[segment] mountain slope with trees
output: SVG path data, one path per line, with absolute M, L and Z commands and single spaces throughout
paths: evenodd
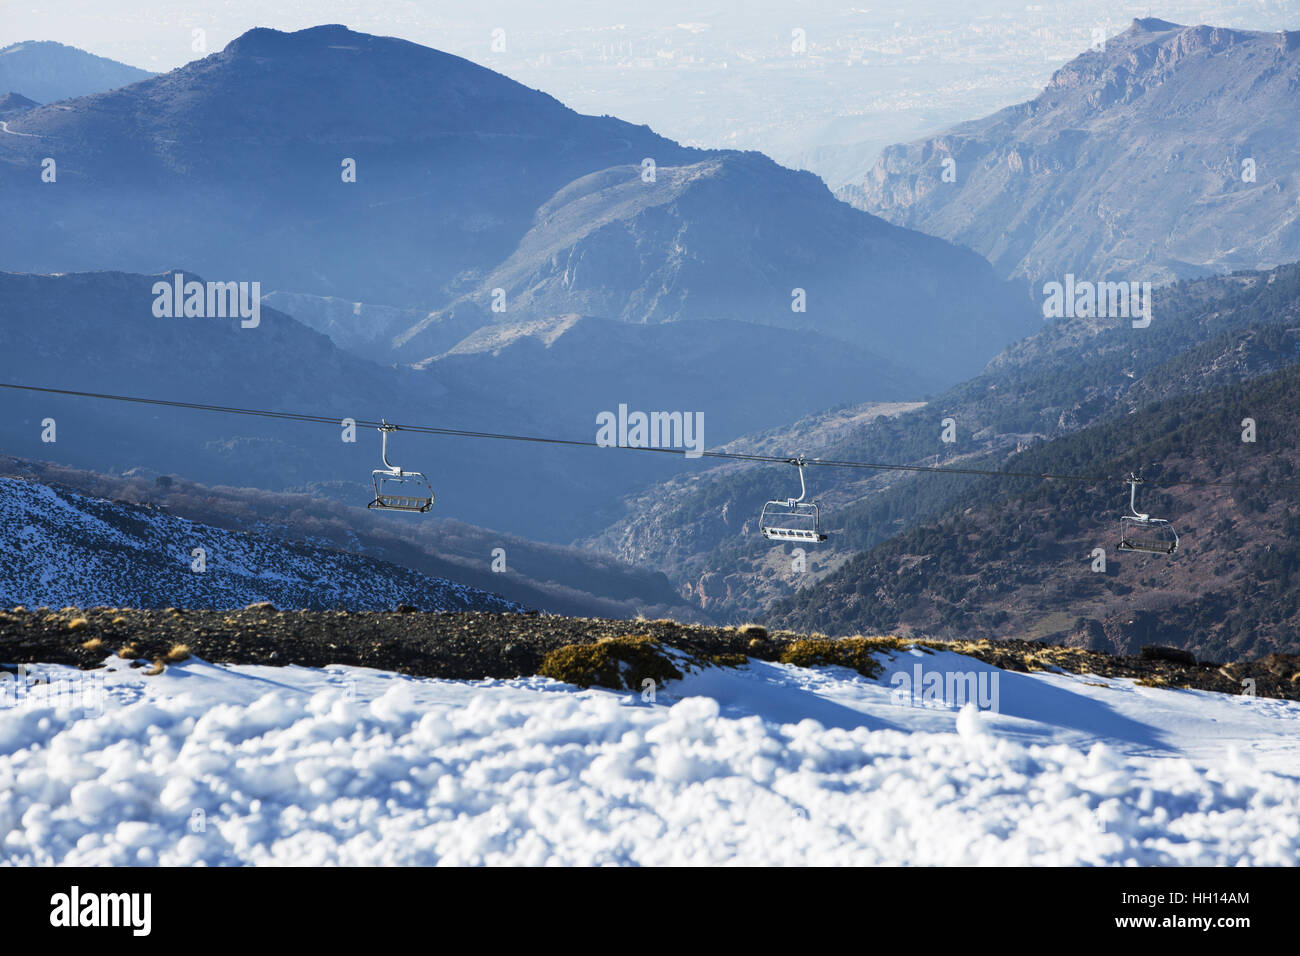
M 773 605 L 768 616 L 773 623 L 840 634 L 854 632 L 1045 638 L 1129 654 L 1144 644 L 1167 644 L 1218 660 L 1300 650 L 1300 511 L 1293 505 L 1300 475 L 1300 363 L 1250 381 L 1161 401 L 1026 451 L 1007 462 L 1008 471 L 1114 477 L 1108 483 L 983 478 L 956 500 L 943 518 L 907 531 L 850 560 L 813 586 Z M 1130 469 L 1157 483 L 1139 489 L 1139 510 L 1170 520 L 1183 538 L 1178 552 L 1170 556 L 1117 552 L 1119 516 L 1128 512 L 1127 486 L 1118 479 Z M 1255 423 L 1255 442 L 1243 441 L 1247 417 Z M 1096 570 L 1095 549 L 1105 550 L 1105 572 Z
M 1300 266 L 1182 283 L 1157 291 L 1154 322 L 1144 330 L 1114 320 L 1061 320 L 1002 353 L 982 374 L 931 399 L 922 407 L 849 407 L 810 417 L 790 426 L 738 439 L 727 447 L 776 455 L 797 454 L 852 461 L 1001 468 L 1016 452 L 1102 422 L 1130 417 L 1156 401 L 1247 380 L 1280 369 L 1296 359 L 1295 343 L 1300 337 Z M 677 477 L 625 500 L 623 515 L 591 543 L 605 552 L 667 569 L 678 586 L 718 614 L 742 618 L 759 613 L 766 603 L 833 570 L 852 554 L 942 514 L 976 481 L 965 476 L 809 468 L 810 496 L 820 502 L 831 541 L 808 551 L 807 573 L 792 573 L 789 547 L 775 547 L 758 537 L 755 524 L 762 502 L 798 489 L 793 469 L 766 466 L 725 465 L 689 479 Z M 954 420 L 956 442 L 944 444 L 942 422 Z

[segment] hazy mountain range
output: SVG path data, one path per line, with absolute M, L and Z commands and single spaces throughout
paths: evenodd
M 455 391 L 441 384 L 438 375 L 369 362 L 338 349 L 327 337 L 268 307 L 261 309 L 257 328 L 243 328 L 241 318 L 160 317 L 153 314 L 155 282 L 173 283 L 175 274 L 82 273 L 53 276 L 0 273 L 0 381 L 168 400 L 376 421 L 498 430 L 503 426 L 527 434 L 549 434 L 560 428 L 542 409 L 530 408 L 501 382 L 459 382 Z M 40 393 L 4 391 L 3 449 L 21 457 L 53 460 L 85 469 L 122 472 L 138 466 L 206 483 L 279 489 L 311 489 L 342 501 L 364 504 L 370 497 L 370 472 L 381 465 L 377 432 L 363 428 L 347 443 L 341 426 L 309 425 L 264 418 L 156 408 Z M 569 541 L 576 527 L 600 526 L 590 504 L 635 481 L 666 475 L 683 463 L 677 456 L 634 456 L 586 451 L 404 435 L 392 440 L 390 461 L 427 473 L 436 488 L 438 513 L 499 530 Z M 581 438 L 594 436 L 594 415 L 583 415 Z M 592 465 L 586 478 L 573 478 L 583 454 Z M 51 436 L 42 425 L 48 418 L 56 424 Z M 183 273 L 190 281 L 203 281 L 201 274 Z M 553 504 L 538 508 L 538 495 Z
M 14 271 L 117 269 L 151 273 L 178 263 L 216 279 L 260 280 L 265 290 L 327 295 L 390 307 L 492 309 L 491 289 L 502 288 L 505 301 L 469 326 L 572 314 L 637 323 L 723 318 L 824 332 L 894 359 L 914 342 L 881 334 L 961 316 L 968 338 L 930 343 L 924 365 L 971 372 L 970 347 L 982 341 L 1005 343 L 1026 329 L 1015 291 L 996 282 L 986 264 L 968 253 L 842 207 L 819 180 L 750 154 L 692 151 L 618 119 L 578 115 L 546 95 L 455 57 L 395 39 L 366 36 L 338 27 L 319 27 L 290 34 L 255 29 L 209 57 L 142 83 L 22 114 L 0 138 L 0 182 L 13 191 L 14 214 L 32 228 L 0 245 L 7 266 Z M 429 358 L 454 346 L 466 328 L 440 315 L 402 337 L 404 360 Z M 58 183 L 40 181 L 40 160 L 52 154 L 58 163 Z M 796 289 L 806 290 L 807 312 L 792 310 Z M 356 182 L 343 182 L 345 160 L 355 160 Z
M 101 92 L 134 83 L 153 75 L 147 71 L 52 41 L 29 41 L 0 47 L 0 93 L 14 93 L 36 103 L 48 103 Z
M 997 280 L 979 256 L 839 204 L 820 181 L 754 154 L 692 151 L 612 117 L 582 117 L 551 98 L 466 61 L 406 42 L 325 26 L 290 34 L 254 29 L 217 54 L 130 86 L 21 113 L 0 138 L 0 180 L 23 227 L 0 236 L 0 260 L 16 271 L 78 273 L 57 279 L 5 278 L 0 323 L 14 326 L 7 380 L 35 384 L 95 383 L 93 390 L 124 393 L 147 381 L 151 397 L 170 397 L 288 409 L 591 440 L 597 413 L 619 407 L 702 412 L 710 444 L 845 401 L 909 398 L 967 376 L 1039 321 L 1020 288 Z M 286 488 L 364 478 L 368 461 L 342 445 L 262 422 L 219 423 L 68 408 L 87 423 L 66 461 L 89 469 L 146 464 L 204 481 Z M 682 468 L 682 460 L 570 459 L 571 453 L 450 444 L 431 456 L 454 514 L 474 523 L 563 542 L 597 531 L 618 496 Z M 333 344 L 268 307 L 260 328 L 153 316 L 151 284 L 179 270 L 195 280 L 248 282 L 337 339 Z M 18 455 L 41 456 L 29 423 L 8 427 Z M 382 331 L 347 332 L 341 299 L 361 324 L 380 314 Z M 54 181 L 41 181 L 44 157 L 56 161 Z M 22 405 L 39 422 L 50 402 Z M 346 159 L 356 160 L 356 182 L 343 181 Z
M 1022 633 L 1126 650 L 1149 638 L 1229 655 L 1285 646 L 1292 617 L 1290 511 L 1267 486 L 1290 475 L 1286 428 L 1269 426 L 1266 458 L 1241 459 L 1222 431 L 1233 416 L 1266 420 L 1294 400 L 1290 371 L 1300 295 L 1290 230 L 1288 127 L 1293 38 L 1143 21 L 1059 70 L 1040 98 L 917 145 L 888 149 L 855 201 L 893 222 L 837 201 L 821 181 L 750 152 L 692 150 L 615 118 L 583 116 L 505 77 L 438 51 L 328 25 L 290 34 L 255 29 L 212 56 L 128 86 L 41 108 L 15 100 L 0 143 L 0 181 L 23 228 L 0 237 L 0 326 L 0 381 L 590 441 L 596 413 L 618 407 L 703 412 L 709 447 L 882 463 L 1150 474 L 1201 479 L 1239 472 L 1267 490 L 1204 495 L 1185 489 L 1154 495 L 1153 506 L 1181 515 L 1198 552 L 1163 564 L 1116 559 L 1108 576 L 1076 578 L 1092 545 L 1105 546 L 1126 488 L 1077 495 L 967 477 L 813 467 L 808 478 L 833 537 L 795 571 L 791 550 L 758 539 L 754 523 L 763 502 L 797 490 L 793 468 L 399 434 L 393 457 L 432 476 L 444 522 L 429 542 L 360 511 L 377 448 L 373 434 L 349 445 L 329 427 L 5 392 L 4 450 L 96 471 L 180 477 L 189 521 L 216 514 L 242 532 L 267 519 L 278 536 L 306 542 L 314 535 L 437 575 L 448 560 L 491 589 L 481 554 L 507 538 L 531 567 L 501 593 L 582 612 L 602 604 L 727 620 L 758 617 L 825 630 Z M 1156 288 L 1152 324 L 1087 314 L 1045 323 L 1027 284 L 1065 275 L 1159 282 L 1247 265 L 1271 268 Z M 260 321 L 157 315 L 152 286 L 179 271 L 192 279 L 260 283 Z M 46 418 L 58 420 L 58 442 L 41 441 Z M 519 536 L 579 545 L 550 551 Z M 56 181 L 41 181 L 46 156 L 57 161 Z

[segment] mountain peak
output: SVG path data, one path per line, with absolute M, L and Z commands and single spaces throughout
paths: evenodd
M 338 23 L 287 32 L 265 27 L 253 28 L 230 42 L 220 53 L 194 62 L 170 74 L 156 88 L 159 110 L 172 111 L 176 82 L 188 84 L 197 95 L 226 101 L 254 94 L 274 105 L 274 111 L 290 114 L 285 131 L 310 129 L 312 137 L 320 137 L 322 124 L 332 125 L 328 136 L 342 135 L 352 141 L 389 139 L 403 131 L 433 128 L 500 132 L 545 131 L 570 112 L 554 98 L 454 54 L 398 38 L 360 33 Z M 278 126 L 281 119 L 266 116 Z
M 1214 26 L 1206 24 L 1190 25 L 1180 24 L 1158 18 L 1133 18 L 1130 28 L 1116 37 L 1131 39 L 1142 45 L 1151 41 L 1178 47 L 1183 52 L 1205 49 L 1212 52 L 1236 43 L 1263 41 L 1267 43 L 1270 38 L 1280 37 L 1284 47 L 1291 48 L 1298 33 L 1291 31 L 1263 31 Z
M 366 45 L 379 38 L 366 34 L 357 33 L 340 24 L 327 24 L 290 32 L 264 27 L 252 28 L 227 44 L 223 52 L 230 54 L 254 56 L 270 56 L 313 48 L 322 48 L 345 43 L 354 46 Z M 405 42 L 383 37 L 393 43 Z
M 1184 29 L 1184 25 L 1153 17 L 1134 18 L 1130 28 L 1131 32 L 1161 32 Z
M 34 108 L 41 105 L 17 92 L 10 91 L 0 96 L 0 114 L 7 114 L 13 112 L 19 112 Z

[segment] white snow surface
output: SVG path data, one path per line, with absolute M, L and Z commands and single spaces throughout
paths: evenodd
M 1300 858 L 1300 703 L 1143 687 L 1131 681 L 1062 674 L 1007 673 L 953 653 L 887 654 L 887 673 L 876 681 L 839 668 L 806 669 L 751 660 L 744 668 L 696 671 L 645 701 L 640 694 L 587 690 L 541 678 L 473 682 L 423 679 L 352 667 L 219 666 L 193 659 L 152 677 L 110 658 L 111 671 L 39 666 L 24 679 L 0 675 L 0 862 L 12 864 L 668 864 L 1295 865 Z M 997 675 L 999 712 L 900 705 L 890 677 L 919 663 L 929 670 Z

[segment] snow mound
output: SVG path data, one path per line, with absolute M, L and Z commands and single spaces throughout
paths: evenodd
M 711 669 L 685 679 L 652 703 L 635 693 L 578 690 L 540 677 L 512 681 L 430 681 L 356 668 L 217 667 L 197 660 L 144 678 L 137 670 L 81 673 L 66 668 L 41 668 L 51 683 L 29 687 L 27 699 L 0 709 L 0 864 L 1294 864 L 1300 859 L 1300 779 L 1278 766 L 1295 766 L 1300 705 L 1150 689 L 1059 675 L 1004 675 L 1029 683 L 1000 690 L 1022 713 L 898 706 L 887 679 L 874 681 L 834 668 L 808 670 L 754 661 L 747 668 Z M 1048 721 L 1057 693 L 1112 709 L 1108 734 Z M 99 683 L 98 702 L 30 695 L 43 685 L 52 691 L 63 681 Z

